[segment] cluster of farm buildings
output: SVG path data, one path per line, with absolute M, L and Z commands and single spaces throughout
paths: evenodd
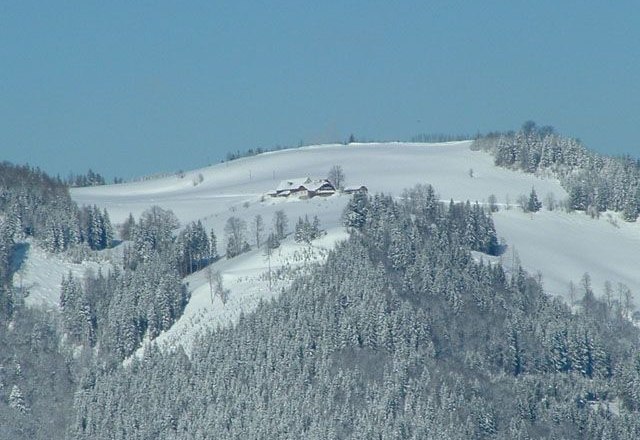
M 267 194 L 273 197 L 288 197 L 311 198 L 317 196 L 329 196 L 335 194 L 338 190 L 329 179 L 313 179 L 309 177 L 290 179 L 281 181 L 277 188 Z M 367 187 L 363 185 L 346 187 L 340 191 L 350 194 L 357 192 L 367 192 Z

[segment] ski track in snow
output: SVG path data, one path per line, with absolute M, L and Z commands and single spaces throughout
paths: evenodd
M 376 144 L 325 145 L 265 153 L 176 175 L 138 182 L 104 186 L 72 189 L 71 194 L 76 202 L 108 209 L 112 222 L 120 223 L 131 213 L 137 217 L 152 204 L 172 209 L 183 224 L 200 219 L 207 230 L 212 228 L 218 237 L 218 250 L 224 250 L 224 224 L 232 214 L 246 220 L 251 235 L 250 222 L 258 214 L 262 215 L 268 230 L 275 210 L 283 209 L 287 214 L 291 232 L 299 215 L 319 216 L 322 227 L 331 230 L 326 244 L 344 235 L 340 228 L 340 216 L 350 196 L 336 194 L 329 197 L 304 200 L 267 197 L 265 193 L 276 188 L 280 180 L 301 177 L 325 177 L 333 164 L 341 165 L 346 175 L 346 185 L 366 185 L 371 193 L 382 192 L 399 197 L 404 189 L 420 183 L 433 185 L 442 200 L 468 200 L 485 204 L 490 194 L 495 195 L 501 210 L 493 215 L 498 234 L 509 247 L 500 259 L 508 268 L 517 254 L 524 267 L 532 273 L 542 272 L 545 289 L 552 294 L 567 297 L 569 281 L 577 285 L 584 272 L 590 273 L 596 294 L 601 294 L 605 280 L 625 283 L 637 294 L 640 290 L 640 271 L 636 271 L 635 262 L 640 256 L 640 225 L 624 223 L 615 212 L 611 217 L 619 223 L 615 226 L 604 215 L 599 219 L 592 219 L 582 213 L 549 212 L 544 210 L 535 214 L 524 214 L 514 205 L 520 195 L 528 195 L 533 186 L 541 199 L 551 192 L 558 201 L 568 196 L 557 180 L 496 167 L 490 154 L 469 150 L 470 141 L 439 144 L 388 143 Z M 273 298 L 278 289 L 267 290 L 263 276 L 266 266 L 263 258 L 256 251 L 227 261 L 218 262 L 225 286 L 231 290 L 231 296 L 226 306 L 211 300 L 203 275 L 198 273 L 187 278 L 192 296 L 183 316 L 170 330 L 158 338 L 159 343 L 171 346 L 180 343 L 188 350 L 199 328 L 227 324 L 236 320 L 240 313 L 255 308 L 261 299 Z M 282 250 L 285 254 L 294 253 L 297 245 L 287 241 Z M 322 251 L 315 258 L 322 260 Z

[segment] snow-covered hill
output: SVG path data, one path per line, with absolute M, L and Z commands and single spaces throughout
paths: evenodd
M 371 193 L 386 192 L 399 197 L 403 189 L 419 183 L 433 184 L 443 200 L 465 200 L 485 202 L 492 193 L 503 206 L 494 216 L 498 234 L 510 246 L 502 258 L 507 267 L 513 261 L 516 252 L 525 268 L 533 272 L 541 271 L 546 289 L 551 293 L 567 297 L 569 282 L 577 283 L 585 272 L 590 273 L 596 293 L 601 293 L 605 280 L 625 283 L 635 292 L 640 292 L 640 274 L 633 263 L 640 257 L 640 226 L 616 220 L 617 214 L 593 220 L 581 213 L 570 214 L 559 211 L 525 214 L 514 206 L 515 201 L 534 187 L 542 199 L 549 193 L 557 200 L 565 199 L 566 193 L 556 180 L 494 167 L 492 157 L 486 153 L 470 151 L 470 141 L 439 144 L 406 144 L 395 143 L 373 144 L 325 145 L 267 153 L 164 178 L 134 183 L 74 189 L 71 195 L 76 202 L 107 208 L 114 223 L 122 222 L 131 212 L 136 216 L 153 204 L 172 209 L 183 224 L 193 220 L 201 220 L 207 229 L 213 229 L 222 240 L 225 221 L 233 215 L 243 218 L 248 222 L 260 213 L 269 227 L 274 212 L 282 208 L 290 219 L 290 231 L 299 215 L 318 215 L 324 228 L 339 232 L 341 213 L 349 198 L 346 194 L 305 200 L 267 197 L 265 193 L 276 188 L 280 180 L 305 176 L 325 178 L 332 165 L 341 165 L 346 175 L 346 185 L 365 184 Z M 256 284 L 266 269 L 264 259 L 258 252 L 219 264 L 225 283 L 237 294 L 238 310 L 233 309 L 233 299 L 224 307 L 206 301 L 208 288 L 201 273 L 189 278 L 192 299 L 184 316 L 172 329 L 177 335 L 192 320 L 221 323 L 220 313 L 235 317 L 239 311 L 252 309 L 264 295 L 249 295 L 252 299 L 239 299 L 242 290 L 263 289 Z M 297 245 L 290 243 L 285 253 L 295 253 Z M 225 249 L 223 239 L 218 249 Z M 250 287 L 241 284 L 248 279 Z M 508 203 L 512 209 L 504 209 Z
M 419 183 L 432 183 L 444 199 L 483 201 L 493 192 L 500 200 L 509 194 L 512 204 L 519 194 L 528 194 L 533 184 L 541 195 L 553 191 L 558 199 L 566 195 L 556 181 L 540 180 L 528 175 L 513 172 L 495 167 L 489 154 L 469 151 L 470 142 L 454 142 L 442 144 L 404 144 L 396 143 L 374 144 L 326 145 L 272 152 L 228 162 L 170 177 L 135 183 L 73 189 L 72 196 L 79 204 L 97 204 L 108 208 L 113 222 L 123 221 L 131 211 L 135 216 L 152 204 L 171 208 L 182 221 L 187 221 L 225 214 L 235 209 L 240 211 L 245 202 L 254 208 L 261 196 L 276 187 L 280 180 L 306 176 L 325 178 L 330 167 L 335 164 L 341 165 L 346 173 L 346 185 L 366 184 L 371 193 L 384 192 L 399 195 L 403 189 Z M 314 199 L 303 205 L 286 209 L 306 211 L 309 205 L 319 204 L 320 200 Z M 261 204 L 260 209 L 272 205 L 271 200 Z M 326 206 L 322 205 L 321 213 L 327 212 Z M 341 200 L 339 210 L 347 201 Z

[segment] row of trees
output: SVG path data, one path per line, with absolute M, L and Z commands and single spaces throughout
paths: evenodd
M 542 202 L 539 199 L 534 187 L 532 189 L 528 196 L 522 195 L 517 199 L 518 204 L 523 211 L 533 213 L 537 212 L 541 210 L 543 206 Z M 553 206 L 548 206 L 546 209 L 553 210 Z
M 176 244 L 176 249 L 179 271 L 184 275 L 200 270 L 212 262 L 219 258 L 217 247 L 217 237 L 212 229 L 208 235 L 200 220 L 187 225 L 181 230 L 177 237 Z
M 412 228 L 407 224 L 394 223 L 396 228 L 390 236 L 379 235 L 376 239 L 381 243 L 390 242 L 395 254 L 411 255 L 416 236 L 432 229 L 435 221 L 439 219 L 445 219 L 449 230 L 472 249 L 496 256 L 500 251 L 494 224 L 490 211 L 486 212 L 477 202 L 472 205 L 469 201 L 465 203 L 454 203 L 452 199 L 447 207 L 439 202 L 439 198 L 434 189 L 431 185 L 419 185 L 411 189 L 404 191 L 402 195 L 402 208 L 415 216 L 416 220 Z M 347 205 L 343 217 L 345 226 L 358 230 L 369 227 L 375 230 L 382 226 L 369 224 L 372 214 L 386 206 L 390 203 L 391 197 L 380 194 L 372 198 L 362 193 L 355 193 Z M 379 214 L 372 218 L 378 218 Z
M 252 228 L 253 242 L 256 248 L 260 248 L 264 243 L 271 249 L 277 248 L 282 240 L 287 236 L 289 220 L 286 214 L 283 210 L 277 210 L 274 214 L 272 221 L 272 230 L 265 236 L 265 223 L 262 216 L 259 214 L 254 217 L 251 223 Z M 226 240 L 226 254 L 227 258 L 232 258 L 250 250 L 251 248 L 249 241 L 248 229 L 246 221 L 236 216 L 232 216 L 227 221 L 224 228 Z
M 132 215 L 121 225 L 120 232 L 122 239 L 131 242 L 131 246 L 126 255 L 126 266 L 133 267 L 140 261 L 147 261 L 157 254 L 167 254 L 177 267 L 181 275 L 185 276 L 204 267 L 219 258 L 217 247 L 218 240 L 213 230 L 206 231 L 201 221 L 195 221 L 186 225 L 178 232 L 180 225 L 178 220 L 173 211 L 154 206 L 142 213 L 137 223 Z
M 64 183 L 72 187 L 81 187 L 94 186 L 105 185 L 106 181 L 104 177 L 100 174 L 95 172 L 91 169 L 89 169 L 86 174 L 78 174 L 80 175 L 69 174 Z M 117 179 L 114 183 L 118 183 Z
M 107 210 L 100 211 L 95 204 L 93 207 L 83 206 L 79 212 L 79 223 L 80 241 L 86 243 L 92 250 L 99 250 L 111 247 L 114 239 L 114 233 Z
M 320 222 L 317 216 L 314 216 L 313 220 L 309 222 L 308 216 L 305 215 L 304 219 L 301 217 L 299 217 L 295 227 L 294 238 L 295 242 L 301 242 L 310 243 L 311 241 L 320 237 L 326 232 L 321 229 Z

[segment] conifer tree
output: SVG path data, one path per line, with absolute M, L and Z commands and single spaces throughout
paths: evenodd
M 369 199 L 367 195 L 359 192 L 355 192 L 349 201 L 344 211 L 343 216 L 344 226 L 360 229 L 364 227 L 367 217 L 369 209 Z
M 23 395 L 20 389 L 17 385 L 14 385 L 9 396 L 9 406 L 17 410 L 22 413 L 26 413 L 30 411 L 27 405 Z
M 209 256 L 210 260 L 215 260 L 219 257 L 217 247 L 217 237 L 213 230 L 210 231 L 209 242 Z
M 120 227 L 120 238 L 125 241 L 131 240 L 133 237 L 133 231 L 136 226 L 135 220 L 131 212 L 128 217 L 122 224 Z
M 539 200 L 536 193 L 535 188 L 532 187 L 532 189 L 527 202 L 526 210 L 529 212 L 537 212 L 541 209 L 542 205 L 542 204 Z

